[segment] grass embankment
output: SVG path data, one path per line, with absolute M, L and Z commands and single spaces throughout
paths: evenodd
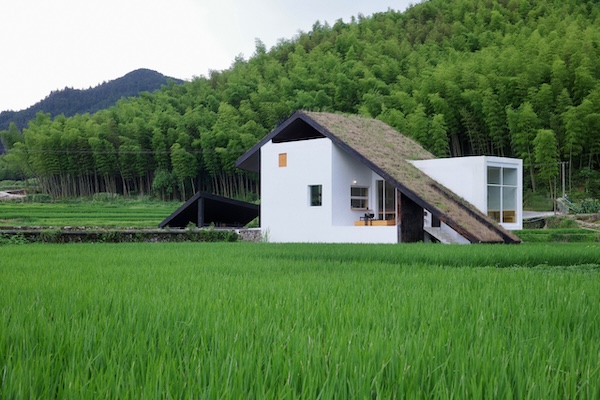
M 537 242 L 545 243 L 552 242 L 600 242 L 600 230 L 592 230 L 576 228 L 577 229 L 529 229 L 515 232 L 522 241 L 530 243 Z
M 534 398 L 600 398 L 600 308 L 599 244 L 526 244 L 517 246 L 345 245 L 286 245 L 241 243 L 185 244 L 133 244 L 4 246 L 0 260 L 0 398 L 155 398 L 159 397 L 210 398 Z
M 32 226 L 53 227 L 74 226 L 97 227 L 127 227 L 154 228 L 180 206 L 181 202 L 161 202 L 126 200 L 120 201 L 68 201 L 53 203 L 5 202 L 0 202 L 0 226 Z
M 568 215 L 563 215 L 551 216 L 528 224 L 531 225 L 537 224 L 539 229 L 526 229 L 514 232 L 525 242 L 600 242 L 600 226 L 598 214 Z

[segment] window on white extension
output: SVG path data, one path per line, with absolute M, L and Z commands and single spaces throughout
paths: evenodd
M 500 223 L 512 223 L 516 222 L 517 199 L 518 174 L 518 170 L 514 168 L 498 167 L 488 167 L 487 174 L 487 204 L 488 216 Z

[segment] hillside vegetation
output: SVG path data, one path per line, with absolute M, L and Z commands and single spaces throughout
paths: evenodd
M 294 110 L 301 109 L 354 113 L 381 119 L 422 144 L 438 156 L 495 155 L 524 158 L 527 184 L 533 191 L 552 191 L 562 162 L 568 162 L 568 189 L 582 191 L 585 196 L 600 196 L 600 4 L 594 1 L 558 0 L 432 0 L 414 6 L 402 13 L 393 11 L 358 17 L 345 24 L 340 20 L 332 26 L 316 22 L 311 30 L 268 49 L 257 39 L 255 53 L 249 59 L 237 58 L 229 68 L 181 85 L 170 85 L 155 93 L 121 101 L 107 110 L 65 118 L 39 114 L 22 133 L 4 131 L 2 135 L 10 150 L 0 176 L 38 177 L 46 193 L 56 196 L 88 195 L 95 192 L 148 193 L 160 194 L 163 198 L 183 198 L 200 189 L 228 196 L 253 197 L 256 177 L 235 169 L 234 161 Z
M 147 91 L 152 92 L 159 89 L 171 80 L 177 83 L 182 83 L 182 80 L 168 77 L 158 72 L 146 69 L 138 69 L 127 74 L 122 77 L 103 83 L 93 88 L 85 89 L 66 88 L 52 92 L 45 98 L 27 109 L 19 111 L 6 111 L 0 112 L 0 130 L 9 130 L 10 123 L 14 123 L 19 130 L 27 126 L 28 122 L 34 118 L 38 112 L 44 112 L 54 116 L 62 114 L 68 117 L 85 113 L 93 113 L 111 107 L 121 98 L 136 96 L 141 92 Z

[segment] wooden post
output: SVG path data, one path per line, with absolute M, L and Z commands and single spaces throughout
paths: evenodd
M 204 225 L 204 198 L 200 197 L 197 202 L 197 227 L 200 228 Z
M 397 205 L 396 214 L 397 236 L 397 243 L 402 243 L 402 217 L 401 211 L 402 213 L 401 207 L 402 197 L 401 193 L 397 188 L 396 190 L 396 196 L 397 202 L 396 200 Z

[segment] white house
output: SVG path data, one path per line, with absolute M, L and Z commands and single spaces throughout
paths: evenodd
M 260 173 L 261 208 L 260 223 L 263 235 L 273 242 L 329 242 L 390 243 L 424 241 L 439 241 L 449 243 L 518 243 L 519 239 L 496 222 L 502 222 L 508 229 L 521 227 L 522 165 L 519 160 L 490 157 L 479 157 L 455 159 L 436 159 L 413 140 L 399 133 L 381 121 L 351 115 L 298 111 L 240 158 L 235 165 L 241 168 Z M 480 169 L 469 177 L 462 170 Z M 454 167 L 460 177 L 452 177 Z M 496 184 L 497 173 L 502 179 Z

